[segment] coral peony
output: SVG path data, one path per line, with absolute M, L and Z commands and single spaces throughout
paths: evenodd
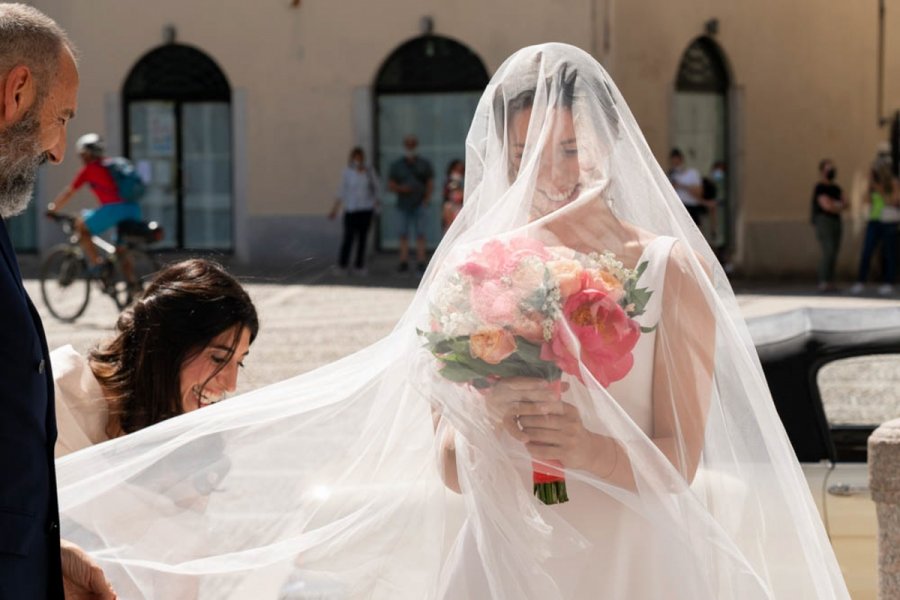
M 541 359 L 554 361 L 564 371 L 582 380 L 579 365 L 580 361 L 603 387 L 624 377 L 633 367 L 632 351 L 641 334 L 639 325 L 627 315 L 610 294 L 603 290 L 588 289 L 577 293 L 566 300 L 563 309 L 564 319 L 555 325 L 551 341 L 542 346 Z

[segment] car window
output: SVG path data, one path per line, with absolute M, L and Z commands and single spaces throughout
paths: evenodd
M 827 419 L 830 426 L 844 426 L 879 425 L 884 422 L 900 417 L 900 354 L 883 354 L 862 356 L 835 360 L 821 367 L 817 374 L 817 383 Z

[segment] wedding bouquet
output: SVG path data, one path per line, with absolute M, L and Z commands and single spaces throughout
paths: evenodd
M 611 252 L 583 254 L 565 247 L 547 246 L 531 238 L 514 238 L 507 241 L 492 240 L 473 252 L 438 286 L 436 296 L 432 298 L 430 331 L 420 331 L 426 346 L 438 361 L 440 374 L 450 381 L 483 389 L 506 377 L 535 377 L 557 384 L 564 372 L 584 382 L 585 371 L 604 387 L 626 376 L 633 366 L 632 352 L 642 332 L 653 331 L 638 324 L 634 319 L 643 313 L 652 292 L 637 283 L 648 264 L 644 262 L 629 270 Z M 562 464 L 552 460 L 552 465 L 533 463 L 534 494 L 547 505 L 568 501 Z

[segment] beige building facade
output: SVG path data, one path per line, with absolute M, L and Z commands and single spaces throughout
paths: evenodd
M 550 0 L 528 4 L 512 0 L 311 0 L 237 1 L 38 0 L 33 3 L 64 26 L 80 50 L 81 82 L 78 117 L 70 126 L 70 151 L 78 134 L 94 130 L 107 138 L 110 154 L 129 154 L 152 185 L 144 204 L 147 215 L 163 220 L 174 249 L 223 251 L 242 264 L 296 267 L 309 257 L 332 258 L 338 245 L 339 225 L 326 219 L 350 148 L 360 144 L 381 169 L 399 152 L 400 136 L 411 129 L 421 129 L 421 154 L 433 159 L 439 188 L 448 158 L 463 157 L 466 120 L 484 82 L 511 53 L 526 45 L 548 41 L 568 42 L 588 50 L 606 66 L 629 104 L 657 158 L 666 166 L 669 149 L 678 144 L 697 169 L 707 172 L 713 159 L 727 162 L 728 177 L 716 240 L 727 247 L 738 270 L 752 277 L 813 276 L 818 250 L 809 220 L 811 192 L 820 158 L 831 157 L 838 165 L 838 180 L 847 192 L 860 197 L 867 168 L 888 132 L 878 121 L 878 2 L 815 0 L 724 2 L 720 0 Z M 900 2 L 886 1 L 884 114 L 900 108 Z M 13 227 L 20 249 L 42 251 L 60 235 L 33 211 Z M 73 151 L 63 166 L 42 170 L 36 206 L 44 206 L 74 176 L 79 165 Z M 852 272 L 859 252 L 861 221 L 848 213 L 841 256 L 842 272 Z M 393 245 L 387 213 L 380 232 L 379 246 L 390 249 Z M 82 207 L 94 202 L 86 190 L 78 196 Z

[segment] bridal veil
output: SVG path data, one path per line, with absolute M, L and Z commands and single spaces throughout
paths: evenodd
M 561 43 L 521 49 L 500 66 L 478 105 L 467 140 L 465 205 L 434 255 L 412 303 L 391 334 L 375 344 L 328 366 L 67 456 L 57 463 L 63 536 L 81 545 L 101 563 L 122 598 L 490 598 L 757 599 L 848 598 L 846 588 L 803 476 L 775 410 L 753 346 L 726 277 L 650 151 L 625 101 L 604 69 L 586 53 Z M 447 379 L 424 333 L 465 326 L 466 311 L 446 305 L 463 265 L 490 266 L 495 248 L 541 257 L 541 249 L 602 262 L 613 272 L 638 274 L 637 288 L 645 290 L 646 311 L 625 305 L 632 339 L 616 359 L 597 359 L 572 333 L 574 321 L 563 322 L 563 401 L 573 407 L 584 430 L 611 442 L 610 472 L 565 469 L 569 502 L 546 504 L 533 495 L 530 450 L 490 420 L 483 385 Z M 517 281 L 508 274 L 487 282 L 500 287 L 472 304 L 503 315 L 505 292 Z M 446 484 L 448 468 L 455 472 L 459 493 Z

